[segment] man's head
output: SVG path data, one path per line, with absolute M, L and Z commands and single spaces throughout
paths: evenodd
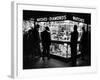
M 39 25 L 37 24 L 34 28 L 38 30 L 39 30 Z
M 45 30 L 50 31 L 49 28 L 50 27 L 45 27 Z
M 77 25 L 74 25 L 74 31 L 77 31 Z
M 82 27 L 82 30 L 85 31 L 85 27 Z

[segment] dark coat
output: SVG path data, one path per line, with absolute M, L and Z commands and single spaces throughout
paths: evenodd
M 50 46 L 51 42 L 51 37 L 49 32 L 45 30 L 46 31 L 41 32 L 42 45 L 45 46 Z
M 78 33 L 79 32 L 75 31 L 71 33 L 71 45 L 77 44 L 78 37 Z

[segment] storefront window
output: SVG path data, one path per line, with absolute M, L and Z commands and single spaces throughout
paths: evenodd
M 32 26 L 34 29 L 34 23 L 36 26 L 36 24 L 40 25 L 39 32 L 40 33 L 45 30 L 43 29 L 47 26 L 49 27 L 51 36 L 52 43 L 50 48 L 50 52 L 53 56 L 54 55 L 66 58 L 70 58 L 71 56 L 71 51 L 70 42 L 71 36 L 71 32 L 73 32 L 73 28 L 75 24 L 76 25 L 78 26 L 78 30 L 77 28 L 79 34 L 78 35 L 78 41 L 80 41 L 82 34 L 82 28 L 84 24 L 87 29 L 87 25 L 83 23 L 70 20 L 55 21 L 47 21 L 47 19 L 48 18 L 40 18 L 37 20 L 46 20 L 46 21 L 42 22 L 44 21 L 36 21 L 36 22 L 29 20 L 23 21 L 23 32 L 26 32 L 31 29 Z M 80 48 L 79 46 L 81 45 L 77 44 L 77 50 L 79 55 L 80 53 L 79 48 Z

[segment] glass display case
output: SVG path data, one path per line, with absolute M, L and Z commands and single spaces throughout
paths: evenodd
M 51 47 L 51 52 L 49 52 L 53 55 L 54 55 L 66 58 L 70 58 L 71 56 L 71 51 L 70 42 L 71 36 L 71 32 L 73 32 L 73 28 L 75 24 L 76 25 L 78 26 L 78 33 L 79 33 L 78 37 L 78 41 L 80 41 L 82 34 L 82 26 L 83 28 L 82 24 L 81 27 L 78 22 L 73 21 L 69 20 L 64 20 L 66 21 L 58 21 L 50 22 L 50 26 L 51 38 L 52 42 Z M 77 44 L 77 48 L 78 54 L 80 54 L 79 49 L 79 44 Z
M 40 26 L 39 31 L 40 35 L 41 33 L 44 29 L 47 25 L 48 26 L 50 30 L 51 37 L 51 41 L 52 43 L 50 47 L 50 54 L 58 56 L 65 58 L 70 58 L 71 56 L 71 51 L 70 42 L 71 36 L 71 32 L 73 32 L 73 28 L 75 24 L 76 25 L 78 26 L 78 41 L 79 43 L 82 35 L 82 28 L 84 24 L 85 28 L 87 28 L 87 24 L 81 22 L 70 20 L 57 20 L 59 21 L 55 20 L 53 21 L 48 21 L 47 18 L 40 18 L 37 20 L 44 20 L 42 21 L 35 21 L 35 22 L 30 20 L 28 21 L 23 21 L 23 28 L 24 26 L 23 30 L 24 29 L 23 31 L 28 31 L 32 26 L 34 29 L 34 24 L 39 24 Z M 79 52 L 80 47 L 78 46 L 80 46 L 78 42 L 77 46 L 77 50 L 78 54 L 80 54 L 80 50 Z M 44 21 L 45 20 L 47 21 Z

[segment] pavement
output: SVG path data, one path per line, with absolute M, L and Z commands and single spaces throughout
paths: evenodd
M 35 69 L 48 68 L 58 68 L 69 67 L 73 67 L 72 65 L 70 60 L 68 61 L 64 61 L 53 58 L 51 58 L 48 60 L 45 56 L 45 61 L 43 61 L 43 59 L 41 57 L 37 58 L 39 57 L 35 58 L 30 58 L 24 59 L 23 68 L 24 69 Z M 83 60 L 81 57 L 77 58 L 77 60 L 76 64 L 77 62 L 76 66 L 73 66 L 76 67 L 81 67 L 86 66 L 90 66 L 90 61 L 88 56 L 86 56 Z

